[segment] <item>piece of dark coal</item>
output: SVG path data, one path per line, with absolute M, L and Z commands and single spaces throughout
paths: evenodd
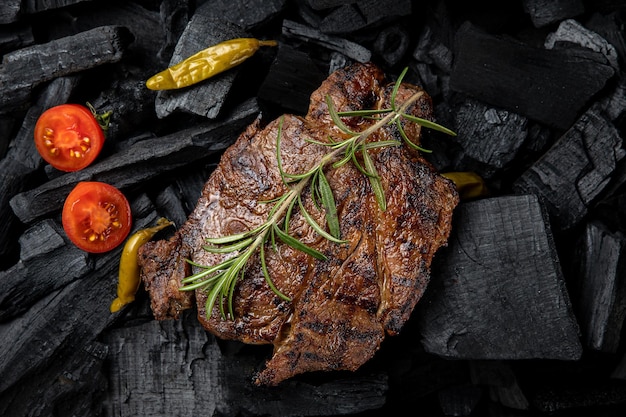
M 571 44 L 576 44 L 589 49 L 600 53 L 605 56 L 609 64 L 617 71 L 619 71 L 619 66 L 617 50 L 604 38 L 598 34 L 586 28 L 578 22 L 572 19 L 568 19 L 560 23 L 556 31 L 548 35 L 544 46 L 548 49 L 558 48 L 561 43 L 565 49 Z
M 319 29 L 324 33 L 329 34 L 343 34 L 363 31 L 383 21 L 388 21 L 395 20 L 400 17 L 410 15 L 412 10 L 412 2 L 409 0 L 365 0 L 346 4 L 334 9 L 324 16 L 319 25 Z
M 0 69 L 0 113 L 15 110 L 16 106 L 23 106 L 30 99 L 33 88 L 52 79 L 86 70 L 98 66 L 119 61 L 127 45 L 131 40 L 130 32 L 126 28 L 117 26 L 104 26 L 46 43 L 34 45 L 5 54 Z M 72 51 L 72 53 L 63 53 L 67 51 Z
M 332 51 L 338 52 L 358 62 L 367 62 L 371 60 L 372 54 L 370 50 L 354 42 L 338 37 L 327 35 L 318 30 L 294 21 L 286 19 L 283 21 L 282 34 L 286 37 L 312 43 Z
M 398 25 L 394 25 L 386 28 L 380 31 L 373 45 L 374 51 L 391 67 L 397 64 L 405 55 L 409 47 L 411 40 L 408 31 L 404 28 Z
M 472 96 L 493 106 L 507 109 L 554 128 L 565 129 L 569 128 L 579 116 L 592 97 L 602 89 L 615 73 L 602 54 L 583 48 L 575 47 L 548 50 L 529 46 L 518 42 L 488 34 L 470 24 L 464 24 L 457 32 L 454 51 L 455 61 L 450 80 L 452 90 Z
M 44 1 L 38 0 L 23 0 L 22 3 L 23 3 L 22 8 L 24 13 L 31 14 L 65 7 L 84 2 L 90 0 L 48 0 Z
M 444 388 L 438 391 L 438 398 L 444 415 L 449 416 L 470 416 L 474 411 L 476 406 L 483 396 L 483 391 L 479 386 L 469 385 L 457 385 Z
M 110 252 L 94 257 L 94 269 L 81 277 L 58 289 L 50 292 L 30 306 L 27 311 L 0 327 L 0 373 L 4 376 L 0 381 L 0 415 L 16 415 L 18 407 L 33 407 L 28 398 L 48 398 L 47 392 L 57 392 L 61 389 L 54 386 L 69 376 L 79 377 L 85 364 L 77 358 L 77 354 L 93 345 L 105 328 L 111 326 L 119 314 L 110 314 L 109 307 L 116 294 L 117 276 L 122 245 Z M 144 193 L 130 202 L 134 217 L 134 230 L 155 224 L 157 215 L 151 202 Z M 87 386 L 87 392 L 94 393 L 101 390 L 102 381 L 88 379 L 74 385 L 76 391 L 50 400 L 45 406 L 57 409 L 67 397 L 80 396 L 81 390 Z M 71 392 L 72 384 L 64 386 Z M 103 362 L 97 361 L 98 369 Z M 56 381 L 52 385 L 46 381 Z M 97 385 L 89 388 L 90 383 Z
M 449 358 L 466 359 L 528 359 L 535 358 L 573 360 L 580 359 L 583 350 L 578 337 L 578 328 L 566 290 L 547 216 L 535 195 L 497 197 L 463 203 L 457 208 L 448 247 L 434 257 L 432 278 L 423 299 L 416 308 L 423 345 L 427 352 Z
M 623 20 L 618 12 L 604 14 L 595 12 L 585 24 L 588 29 L 593 31 L 609 42 L 612 47 L 614 47 L 617 53 L 620 66 L 623 67 L 626 63 L 626 41 L 624 38 L 622 30 Z
M 190 128 L 167 135 L 136 142 L 121 152 L 112 155 L 80 171 L 68 173 L 46 182 L 39 186 L 16 195 L 9 201 L 14 213 L 24 223 L 30 223 L 38 218 L 55 213 L 61 208 L 66 196 L 79 181 L 102 181 L 121 189 L 137 187 L 151 179 L 226 149 L 252 121 L 257 116 L 259 111 L 255 100 L 250 100 L 240 106 L 220 121 L 208 121 Z
M 236 67 L 199 83 L 190 88 L 159 91 L 155 101 L 156 114 L 160 118 L 164 118 L 175 112 L 184 112 L 214 119 L 219 115 L 238 72 L 240 68 Z M 226 21 L 204 16 L 200 11 L 194 14 L 181 36 L 168 66 L 174 65 L 204 49 L 224 41 L 236 38 L 249 37 L 241 28 Z
M 259 88 L 258 95 L 259 100 L 277 106 L 285 112 L 303 115 L 307 113 L 310 101 L 310 94 L 318 88 L 320 84 L 327 76 L 306 53 L 297 50 L 287 44 L 281 44 L 278 49 L 278 53 L 270 68 L 267 76 Z M 272 113 L 280 113 L 279 110 Z
M 198 7 L 195 11 L 207 17 L 224 20 L 237 25 L 247 31 L 253 30 L 268 23 L 270 21 L 286 7 L 287 0 L 219 0 L 217 1 L 209 1 Z
M 31 26 L 22 24 L 23 25 L 15 25 L 9 26 L 9 28 L 0 26 L 0 54 L 3 54 L 7 52 L 25 47 L 34 44 L 34 38 Z M 1 11 L 0 13 L 0 21 L 1 19 Z
M 312 8 L 316 10 L 321 10 L 331 8 L 338 6 L 354 3 L 354 0 L 305 0 L 308 5 Z
M 623 148 L 623 141 L 620 134 L 613 124 L 602 114 L 591 108 L 538 160 L 516 180 L 513 186 L 515 191 L 521 194 L 530 193 L 540 196 L 559 228 L 569 229 L 578 224 L 587 213 L 589 208 L 599 197 L 608 183 L 619 162 L 626 154 Z
M 582 331 L 584 343 L 588 348 L 603 352 L 616 353 L 620 345 L 620 338 L 626 313 L 626 283 L 623 278 L 626 273 L 626 238 L 622 232 L 612 232 L 599 222 L 591 222 L 586 225 L 577 247 L 577 254 L 574 258 L 574 265 L 573 269 L 577 271 L 577 283 L 574 297 L 578 320 Z
M 477 100 L 467 99 L 457 107 L 455 128 L 458 136 L 463 139 L 458 141 L 462 149 L 457 165 L 460 170 L 474 171 L 486 179 L 490 178 L 499 173 L 513 161 L 528 135 L 528 120 L 519 114 L 510 112 L 506 110 L 490 107 Z
M 507 361 L 486 361 L 481 360 L 469 362 L 471 376 L 472 386 L 477 386 L 486 387 L 488 396 L 492 401 L 496 402 L 509 409 L 520 410 L 526 410 L 530 408 L 529 402 L 520 386 L 518 379 L 515 372 Z
M 260 355 L 240 355 L 233 357 L 225 356 L 220 350 L 215 338 L 204 330 L 195 318 L 195 312 L 187 311 L 182 320 L 150 321 L 140 325 L 113 329 L 105 333 L 105 340 L 110 349 L 108 361 L 111 385 L 110 391 L 112 401 L 108 402 L 108 415 L 153 415 L 157 409 L 160 415 L 174 415 L 182 413 L 186 415 L 260 415 L 303 416 L 347 415 L 382 407 L 388 386 L 386 377 L 382 375 L 363 375 L 356 373 L 347 375 L 345 379 L 338 377 L 324 383 L 312 384 L 295 379 L 270 389 L 254 387 L 251 383 L 252 376 L 265 359 Z M 180 343 L 186 345 L 185 349 L 178 349 Z M 154 381 L 146 385 L 145 380 Z
M 18 240 L 21 248 L 20 261 L 8 269 L 0 272 L 0 322 L 4 322 L 26 311 L 36 301 L 57 289 L 61 288 L 82 276 L 93 268 L 93 264 L 85 252 L 80 250 L 68 241 L 60 226 L 51 219 L 47 219 L 35 224 L 24 232 Z M 50 268 L 50 259 L 54 259 L 55 268 Z
M 574 18 L 584 13 L 585 8 L 582 0 L 524 0 L 522 1 L 525 12 L 529 14 L 531 20 L 534 26 L 539 28 L 544 27 L 556 22 L 569 18 Z
M 0 3 L 0 24 L 6 24 L 11 23 L 17 21 L 21 11 L 22 4 L 22 0 L 5 0 Z

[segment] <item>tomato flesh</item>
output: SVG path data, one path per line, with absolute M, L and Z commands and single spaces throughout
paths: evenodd
M 42 113 L 35 126 L 34 137 L 36 148 L 44 160 L 57 169 L 68 172 L 76 171 L 85 168 L 93 162 L 101 151 L 105 140 L 104 133 L 93 113 L 85 107 L 77 104 L 63 104 L 49 109 Z
M 102 253 L 113 249 L 122 243 L 128 235 L 131 229 L 132 221 L 131 210 L 128 201 L 121 191 L 111 185 L 100 182 L 80 182 L 69 194 L 64 204 L 62 215 L 62 221 L 63 227 L 69 239 L 79 248 L 90 253 Z

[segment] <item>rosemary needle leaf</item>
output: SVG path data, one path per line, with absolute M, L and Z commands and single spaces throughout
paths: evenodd
M 364 117 L 373 116 L 377 115 L 384 114 L 391 112 L 391 109 L 367 109 L 363 110 L 347 111 L 341 112 L 337 112 L 337 115 L 341 117 Z
M 337 127 L 342 131 L 348 134 L 354 135 L 358 135 L 358 133 L 354 132 L 347 127 L 343 122 L 336 111 L 333 103 L 331 97 L 327 95 L 326 98 L 326 102 L 329 110 L 329 114 L 331 118 Z
M 292 247 L 297 250 L 301 251 L 319 260 L 327 260 L 326 256 L 322 253 L 312 248 L 301 242 L 295 238 L 284 232 L 276 226 L 273 228 L 277 238 L 281 240 L 284 243 Z
M 398 91 L 404 77 L 408 70 L 408 66 L 407 68 L 406 66 L 399 76 L 396 82 L 392 91 L 391 98 L 390 103 L 391 101 L 391 107 L 392 111 L 396 112 L 396 105 L 395 101 L 397 96 Z
M 368 152 L 365 149 L 362 153 L 365 167 L 366 169 L 372 175 L 368 175 L 373 192 L 379 206 L 382 211 L 386 211 L 386 199 L 382 184 L 381 182 L 375 166 Z
M 396 120 L 397 129 L 407 145 L 412 148 L 426 153 L 431 153 L 432 151 L 428 149 L 422 147 L 412 142 L 408 137 L 405 132 L 403 128 L 400 120 Z
M 402 114 L 402 117 L 421 126 L 447 134 L 451 136 L 456 136 L 455 132 L 443 126 L 429 120 L 417 117 L 407 114 Z
M 280 298 L 288 302 L 292 300 L 276 288 L 270 276 L 265 258 L 265 254 L 264 245 L 260 245 L 260 258 L 262 271 L 264 276 L 265 280 L 272 291 Z
M 301 198 L 298 198 L 299 209 L 301 213 L 305 218 L 307 222 L 316 232 L 326 239 L 336 243 L 346 243 L 346 241 L 340 239 L 330 234 L 323 229 L 310 215 L 306 210 L 302 202 Z
M 219 254 L 235 252 L 240 250 L 248 246 L 253 242 L 253 238 L 250 237 L 229 245 L 215 246 L 210 246 L 206 245 L 202 248 L 208 252 Z
M 369 150 L 370 149 L 389 147 L 402 145 L 401 144 L 401 142 L 396 140 L 387 140 L 383 141 L 369 142 L 363 145 L 365 149 Z
M 340 228 L 336 204 L 331 187 L 326 177 L 321 170 L 318 179 L 320 197 L 322 202 L 322 206 L 325 207 L 327 224 L 331 235 L 339 240 L 340 236 Z

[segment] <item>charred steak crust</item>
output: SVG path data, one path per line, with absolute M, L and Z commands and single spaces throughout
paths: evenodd
M 293 301 L 287 302 L 276 296 L 267 285 L 257 259 L 251 259 L 245 278 L 238 283 L 234 299 L 235 318 L 223 320 L 216 307 L 208 320 L 205 309 L 206 295 L 202 290 L 195 293 L 199 320 L 206 329 L 219 337 L 254 344 L 274 344 L 274 353 L 254 380 L 259 385 L 274 385 L 303 372 L 334 370 L 356 370 L 374 355 L 386 335 L 398 334 L 428 285 L 432 257 L 446 242 L 450 232 L 452 213 L 459 200 L 454 185 L 436 172 L 430 164 L 408 146 L 376 148 L 370 153 L 381 179 L 387 200 L 387 210 L 381 211 L 372 193 L 368 179 L 349 163 L 327 173 L 336 200 L 342 236 L 348 243 L 339 245 L 319 237 L 296 212 L 290 224 L 290 233 L 327 256 L 328 260 L 318 261 L 286 245 L 278 245 L 278 251 L 266 250 L 266 261 L 274 284 Z M 187 221 L 170 240 L 149 243 L 140 250 L 142 278 L 150 295 L 153 312 L 156 319 L 177 318 L 182 308 L 192 307 L 192 297 L 177 290 L 181 279 L 190 272 L 184 257 L 208 266 L 224 259 L 202 249 L 205 237 L 217 237 L 249 230 L 265 221 L 270 205 L 263 203 L 286 192 L 278 171 L 275 150 L 279 120 L 274 120 L 262 129 L 258 121 L 250 126 L 226 152 L 206 183 L 197 205 Z M 319 141 L 343 137 L 329 116 L 324 96 L 330 96 L 338 111 L 389 107 L 392 86 L 385 85 L 382 72 L 372 64 L 357 64 L 335 72 L 312 95 L 308 114 L 304 118 L 286 114 L 282 120 L 281 153 L 284 170 L 291 173 L 305 172 L 327 151 L 323 147 L 304 139 L 309 138 Z M 417 86 L 402 84 L 396 102 L 401 103 L 417 92 L 421 95 L 408 111 L 416 117 L 433 119 L 431 98 Z M 371 141 L 402 139 L 395 126 L 388 126 L 369 137 Z M 405 132 L 414 143 L 419 144 L 421 127 L 413 123 L 405 123 Z M 355 130 L 363 130 L 372 122 L 362 118 L 351 118 L 346 122 Z M 315 209 L 310 198 L 305 198 L 308 210 L 323 224 L 323 213 Z

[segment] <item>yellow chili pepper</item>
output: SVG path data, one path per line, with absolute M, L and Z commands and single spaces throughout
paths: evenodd
M 465 200 L 488 195 L 488 190 L 483 179 L 478 174 L 468 171 L 466 172 L 452 172 L 442 173 L 441 175 L 453 181 L 455 184 L 459 193 L 460 198 Z
M 253 55 L 262 46 L 276 46 L 278 42 L 271 40 L 260 40 L 253 38 L 238 38 L 219 43 L 197 53 L 177 64 L 151 77 L 146 83 L 147 88 L 154 90 L 165 90 L 183 88 L 197 83 L 238 65 Z
M 125 305 L 133 301 L 140 284 L 140 274 L 137 256 L 139 248 L 148 241 L 159 231 L 170 225 L 174 225 L 174 223 L 164 218 L 160 218 L 154 227 L 142 229 L 133 234 L 126 242 L 120 259 L 119 272 L 117 291 L 117 298 L 112 301 L 110 308 L 111 313 L 117 312 Z

